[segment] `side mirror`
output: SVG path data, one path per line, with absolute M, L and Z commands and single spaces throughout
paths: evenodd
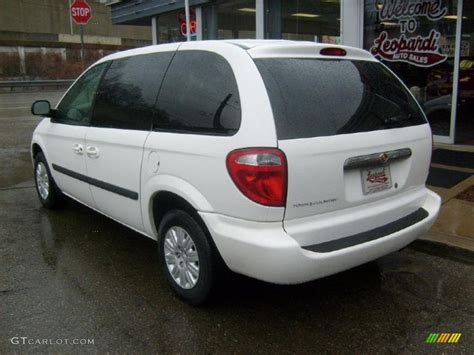
M 45 116 L 49 116 L 51 112 L 51 109 L 50 102 L 46 100 L 36 100 L 32 105 L 31 109 L 31 113 L 34 115 Z

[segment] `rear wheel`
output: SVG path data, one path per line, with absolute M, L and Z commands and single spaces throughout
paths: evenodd
M 47 162 L 43 154 L 44 153 L 39 152 L 36 156 L 34 160 L 34 166 L 35 184 L 39 199 L 43 206 L 49 209 L 57 208 L 60 204 L 62 199 L 62 195 L 60 191 L 57 187 L 50 173 Z
M 197 305 L 206 301 L 210 294 L 215 278 L 215 267 L 213 251 L 204 232 L 198 222 L 189 214 L 181 210 L 172 210 L 163 217 L 159 230 L 159 246 L 160 260 L 162 267 L 171 286 L 178 296 L 190 304 Z

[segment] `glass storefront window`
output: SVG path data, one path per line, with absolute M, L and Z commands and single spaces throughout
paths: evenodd
M 474 3 L 471 1 L 464 1 L 462 21 L 462 29 L 459 74 L 458 99 L 456 126 L 456 132 L 455 143 L 474 145 L 474 121 L 472 114 L 474 111 L 474 26 Z
M 267 0 L 265 3 L 266 10 L 265 17 L 265 38 L 276 39 L 301 40 L 328 43 L 340 43 L 340 0 Z
M 158 15 L 158 43 L 166 43 L 186 41 L 186 19 L 184 10 L 180 10 Z M 191 9 L 190 13 L 191 31 L 191 39 L 194 40 L 196 39 L 196 20 L 195 9 Z
M 255 0 L 234 0 L 232 1 L 222 1 L 210 6 L 203 7 L 203 35 L 204 39 L 256 39 L 256 7 Z
M 419 101 L 425 112 L 431 125 L 433 133 L 440 136 L 450 136 L 451 109 L 455 55 L 457 0 L 365 0 L 364 47 L 393 70 L 405 83 Z

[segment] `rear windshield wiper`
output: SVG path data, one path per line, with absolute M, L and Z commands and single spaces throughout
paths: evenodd
M 382 119 L 384 124 L 389 125 L 393 125 L 411 120 L 414 116 L 410 113 L 406 114 L 404 114 L 395 116 L 383 117 Z

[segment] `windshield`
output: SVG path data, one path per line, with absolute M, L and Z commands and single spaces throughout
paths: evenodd
M 272 107 L 277 131 L 278 139 L 288 139 L 318 137 L 404 127 L 426 123 L 424 116 L 416 102 L 397 78 L 384 66 L 376 62 L 326 59 L 285 58 L 267 58 L 255 60 L 268 92 Z

